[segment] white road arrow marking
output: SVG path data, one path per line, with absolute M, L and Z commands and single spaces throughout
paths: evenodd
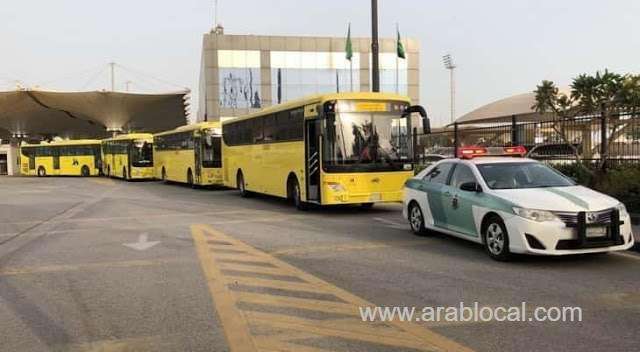
M 372 219 L 375 220 L 384 224 L 385 224 L 385 228 L 386 227 L 397 229 L 405 230 L 408 228 L 407 225 L 401 224 L 397 222 L 382 218 L 376 217 Z
M 160 243 L 160 241 L 148 241 L 148 233 L 144 233 L 139 236 L 138 242 L 130 243 L 124 243 L 123 245 L 136 250 L 141 251 L 146 250 Z

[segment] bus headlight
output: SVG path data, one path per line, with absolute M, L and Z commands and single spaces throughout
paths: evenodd
M 554 221 L 558 219 L 554 214 L 548 211 L 542 210 L 530 209 L 515 207 L 513 207 L 514 213 L 519 216 L 527 219 L 539 222 Z
M 346 191 L 345 187 L 341 184 L 337 182 L 328 182 L 327 184 L 330 189 L 335 192 L 344 192 Z

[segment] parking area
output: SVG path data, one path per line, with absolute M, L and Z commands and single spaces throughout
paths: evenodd
M 282 200 L 260 196 L 243 199 L 232 189 L 192 189 L 181 185 L 158 182 L 126 182 L 104 178 L 37 178 L 1 177 L 0 188 L 0 350 L 17 351 L 450 351 L 548 350 L 627 351 L 638 349 L 637 327 L 640 322 L 640 255 L 635 252 L 563 257 L 522 257 L 510 263 L 493 262 L 478 245 L 439 234 L 427 237 L 414 237 L 402 217 L 400 204 L 379 205 L 367 210 L 356 207 L 327 208 L 301 212 Z M 456 307 L 475 303 L 483 307 L 521 306 L 524 301 L 528 307 L 582 307 L 582 322 L 416 321 L 364 322 L 358 307 Z

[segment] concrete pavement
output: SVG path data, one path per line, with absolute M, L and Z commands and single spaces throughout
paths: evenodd
M 628 351 L 637 348 L 636 328 L 640 320 L 640 255 L 632 253 L 553 258 L 525 257 L 509 264 L 491 261 L 479 246 L 443 235 L 421 238 L 411 235 L 396 205 L 377 206 L 366 211 L 351 206 L 299 212 L 281 200 L 259 196 L 245 200 L 230 190 L 198 190 L 155 182 L 124 182 L 102 178 L 4 178 L 0 181 L 0 350 L 15 351 L 223 351 L 227 350 L 352 351 L 417 351 L 421 350 L 534 351 L 563 350 L 600 351 Z M 456 306 L 476 302 L 485 307 L 518 306 L 524 301 L 531 306 L 581 306 L 583 322 L 451 322 L 375 323 L 358 321 L 356 314 L 358 306 Z

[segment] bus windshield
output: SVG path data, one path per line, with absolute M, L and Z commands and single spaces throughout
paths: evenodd
M 335 114 L 335 121 L 334 126 L 328 126 L 324 142 L 323 165 L 327 171 L 388 171 L 411 169 L 411 164 L 408 137 L 407 119 L 398 112 L 340 112 Z M 330 125 L 332 121 L 328 119 L 327 124 Z
M 131 162 L 133 166 L 138 167 L 148 167 L 153 166 L 153 160 L 152 143 L 141 140 L 134 140 L 132 144 L 131 157 Z

